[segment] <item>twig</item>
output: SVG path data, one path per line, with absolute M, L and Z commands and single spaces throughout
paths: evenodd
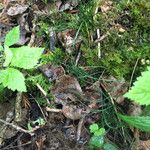
M 50 103 L 48 97 L 47 99 L 47 94 L 41 86 L 37 83 L 36 85 L 38 88 L 42 93 L 45 97 L 46 100 L 49 105 Z
M 98 58 L 101 58 L 101 45 L 99 40 L 98 45 Z M 98 29 L 96 30 L 97 34 L 97 35 L 98 40 L 100 37 L 100 29 Z M 99 6 L 97 6 L 95 12 L 95 16 L 98 12 L 98 10 Z
M 30 134 L 31 136 L 35 134 L 34 133 L 30 131 L 24 129 L 18 126 L 11 123 L 5 121 L 1 119 L 0 118 L 0 122 L 1 122 L 9 126 L 10 126 L 19 131 Z
M 21 121 L 21 106 L 22 96 L 22 92 L 18 92 L 17 95 L 15 105 L 15 121 L 17 122 Z
M 77 66 L 81 55 L 81 50 L 79 50 L 75 63 L 75 66 Z
M 103 35 L 99 38 L 94 41 L 96 43 L 100 42 L 104 39 L 109 35 L 109 32 L 107 32 L 107 33 Z
M 4 123 L 4 125 L 0 127 L 0 146 L 2 143 L 4 134 L 7 128 L 7 127 Z M 6 120 L 7 122 L 11 122 L 13 118 L 14 113 L 9 111 L 6 116 Z
M 81 140 L 80 139 L 82 126 L 83 126 L 84 118 L 85 117 L 81 118 L 78 124 L 77 133 L 77 141 Z
M 135 71 L 139 60 L 139 59 L 138 57 L 134 66 L 134 68 L 132 72 L 132 74 L 130 80 L 129 89 L 131 86 L 132 82 Z
M 62 112 L 62 109 L 55 109 L 47 107 L 46 106 L 46 111 L 51 112 L 56 112 L 57 113 Z

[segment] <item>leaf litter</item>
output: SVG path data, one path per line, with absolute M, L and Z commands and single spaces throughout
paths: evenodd
M 45 64 L 40 66 L 37 71 L 43 74 L 48 79 L 49 87 L 49 91 L 51 94 L 50 100 L 50 104 L 45 107 L 39 105 L 39 103 L 36 99 L 37 95 L 37 91 L 30 91 L 23 102 L 29 106 L 25 107 L 21 103 L 21 112 L 23 115 L 22 119 L 17 125 L 27 129 L 29 125 L 33 133 L 34 137 L 27 133 L 19 131 L 9 130 L 7 132 L 8 126 L 3 129 L 0 127 L 5 133 L 4 141 L 2 139 L 2 148 L 13 149 L 51 149 L 53 150 L 58 149 L 63 150 L 71 149 L 78 150 L 86 149 L 90 138 L 90 135 L 87 126 L 93 123 L 102 121 L 101 118 L 103 113 L 99 110 L 106 111 L 104 106 L 109 103 L 108 100 L 109 95 L 113 99 L 113 103 L 110 103 L 107 109 L 117 106 L 116 110 L 119 111 L 122 107 L 124 112 L 135 116 L 140 114 L 142 108 L 135 104 L 126 104 L 126 101 L 123 96 L 128 91 L 128 83 L 123 78 L 119 79 L 112 75 L 110 76 L 102 76 L 102 81 L 99 77 L 90 81 L 90 85 L 82 86 L 75 76 L 68 71 L 63 63 L 58 65 L 53 64 L 50 61 Z M 36 33 L 37 29 L 40 30 L 41 25 L 36 24 L 39 16 L 50 18 L 48 17 L 54 14 L 54 22 L 49 23 L 55 25 L 55 21 L 60 14 L 64 13 L 74 15 L 74 14 L 78 15 L 80 12 L 80 1 L 67 0 L 66 2 L 59 0 L 54 2 L 42 1 L 30 2 L 23 0 L 5 0 L 0 3 L 0 43 L 3 43 L 7 32 L 14 26 L 20 25 L 21 37 L 19 41 L 14 46 L 22 46 L 25 44 L 41 46 L 47 40 L 50 42 L 49 46 L 49 50 L 42 52 L 46 55 L 48 55 L 50 50 L 55 52 L 55 48 L 59 45 L 67 54 L 65 60 L 67 64 L 68 58 L 78 54 L 81 45 L 85 39 L 80 35 L 80 31 L 71 27 L 58 32 L 56 28 L 52 30 L 48 28 L 48 36 L 50 35 L 49 39 L 47 39 L 47 33 L 39 38 Z M 123 22 L 123 18 L 119 16 L 120 17 L 115 25 L 109 24 L 120 32 L 119 34 L 126 32 L 127 28 L 131 27 L 129 18 L 129 25 L 125 22 Z M 97 6 L 105 16 L 114 9 L 114 1 L 103 1 L 102 5 Z M 144 140 L 138 140 L 137 149 L 142 149 L 140 148 L 148 149 L 150 148 L 149 139 Z M 113 135 L 112 131 L 107 131 L 110 132 L 106 138 L 106 142 Z M 44 117 L 43 112 L 47 119 L 47 124 L 40 120 Z M 5 117 L 6 121 L 16 124 L 13 120 L 13 122 L 7 119 L 8 115 L 5 111 L 6 116 Z M 103 100 L 107 94 L 105 105 L 103 105 Z M 107 36 L 99 42 L 107 40 Z M 131 128 L 130 132 L 135 132 Z M 56 18 L 55 13 L 59 15 Z M 88 36 L 91 35 L 87 31 Z M 87 24 L 82 23 L 86 26 Z M 103 121 L 106 122 L 105 118 Z M 80 57 L 78 61 L 80 62 Z M 84 64 L 84 59 L 82 63 Z M 43 97 L 44 99 L 48 97 Z M 120 142 L 116 143 L 116 145 Z

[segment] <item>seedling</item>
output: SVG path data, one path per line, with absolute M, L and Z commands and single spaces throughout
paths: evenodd
M 90 132 L 93 134 L 90 140 L 90 144 L 94 146 L 99 148 L 103 146 L 104 142 L 104 137 L 106 133 L 105 129 L 103 128 L 98 128 L 100 127 L 96 124 L 92 124 L 91 126 L 90 124 Z
M 15 48 L 13 47 L 12 46 L 19 41 L 20 37 L 20 33 L 19 26 L 18 26 L 16 27 L 15 27 L 7 33 L 6 37 L 5 38 L 4 46 L 1 45 L 0 47 L 0 51 L 3 51 L 5 55 L 5 60 L 3 64 L 3 68 L 5 68 L 0 71 L 0 84 L 2 84 L 4 88 L 5 86 L 13 91 L 15 91 L 16 90 L 21 92 L 25 92 L 27 91 L 25 83 L 25 79 L 23 73 L 18 69 L 30 69 L 34 68 L 37 64 L 40 57 L 44 49 L 45 48 L 34 47 L 24 46 Z

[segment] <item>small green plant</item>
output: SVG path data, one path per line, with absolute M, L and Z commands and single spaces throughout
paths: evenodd
M 101 128 L 97 125 L 99 124 L 93 123 L 95 124 L 90 125 L 90 132 L 92 135 L 92 136 L 90 140 L 90 145 L 94 146 L 93 147 L 93 149 L 98 148 L 103 148 L 105 150 L 111 150 L 109 149 L 113 150 L 117 150 L 117 149 L 114 145 L 110 143 L 106 143 L 105 140 L 105 138 L 106 132 L 104 128 Z
M 123 115 L 119 114 L 119 116 L 122 120 L 131 125 L 137 128 L 138 128 L 143 131 L 150 132 L 150 117 L 145 116 L 146 115 L 149 115 L 150 109 L 150 77 L 150 67 L 148 67 L 148 70 L 144 72 L 143 72 L 141 76 L 136 79 L 138 80 L 134 82 L 133 86 L 124 96 L 132 100 L 136 103 L 140 104 L 141 105 L 146 105 L 145 112 L 141 115 L 145 115 L 144 116 L 128 116 Z
M 13 91 L 15 91 L 16 90 L 21 92 L 25 92 L 27 91 L 25 83 L 25 79 L 23 73 L 18 69 L 30 69 L 34 68 L 37 64 L 40 57 L 44 49 L 43 48 L 24 46 L 15 48 L 13 47 L 12 46 L 19 41 L 20 37 L 20 33 L 19 26 L 18 26 L 16 27 L 15 27 L 7 33 L 6 37 L 5 38 L 4 46 L 0 46 L 0 50 L 4 52 L 5 60 L 3 64 L 3 68 L 0 71 L 0 84 L 2 84 L 4 88 L 5 86 Z
M 105 129 L 103 128 L 98 128 L 100 127 L 96 124 L 92 124 L 91 126 L 90 124 L 90 133 L 92 133 L 93 134 L 90 140 L 90 144 L 94 146 L 99 148 L 103 146 L 104 142 L 104 137 L 106 133 Z

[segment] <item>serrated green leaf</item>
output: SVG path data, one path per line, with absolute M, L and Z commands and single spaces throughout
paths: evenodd
M 129 116 L 118 114 L 119 117 L 124 121 L 130 125 L 139 129 L 143 131 L 150 132 L 150 117 L 146 117 L 136 116 Z
M 4 50 L 3 49 L 3 46 L 1 44 L 0 46 L 0 51 Z
M 104 128 L 101 128 L 96 131 L 94 133 L 95 136 L 104 136 L 106 132 Z
M 5 57 L 6 55 L 5 61 L 3 65 L 5 67 L 7 67 L 10 63 L 12 59 L 13 55 L 10 49 L 6 44 L 5 46 L 5 51 L 4 49 Z
M 143 76 L 138 77 L 136 82 L 134 82 L 133 86 L 129 91 L 129 92 L 124 95 L 126 97 L 141 105 L 149 105 L 150 103 L 150 67 L 148 67 L 148 71 L 143 72 L 142 75 Z
M 16 48 L 10 48 L 13 54 L 13 57 L 11 62 L 11 66 L 13 66 L 26 69 L 30 69 L 34 67 L 36 64 L 37 66 L 38 60 L 40 57 L 44 49 L 42 48 L 38 48 L 34 47 L 22 46 L 24 47 Z
M 20 33 L 19 26 L 17 26 L 15 27 L 6 34 L 5 41 L 4 45 L 10 46 L 18 42 L 20 37 Z
M 92 133 L 96 132 L 99 128 L 97 124 L 93 123 L 95 124 L 90 125 L 90 132 Z
M 103 146 L 102 145 L 104 144 L 104 138 L 101 136 L 92 136 L 90 140 L 90 144 L 94 146 L 99 148 Z
M 22 92 L 26 92 L 25 79 L 22 73 L 19 71 L 13 68 L 7 68 L 7 69 L 0 71 L 0 84 L 1 82 L 3 86 L 8 88 L 12 90 L 13 91 L 17 90 L 18 91 Z

